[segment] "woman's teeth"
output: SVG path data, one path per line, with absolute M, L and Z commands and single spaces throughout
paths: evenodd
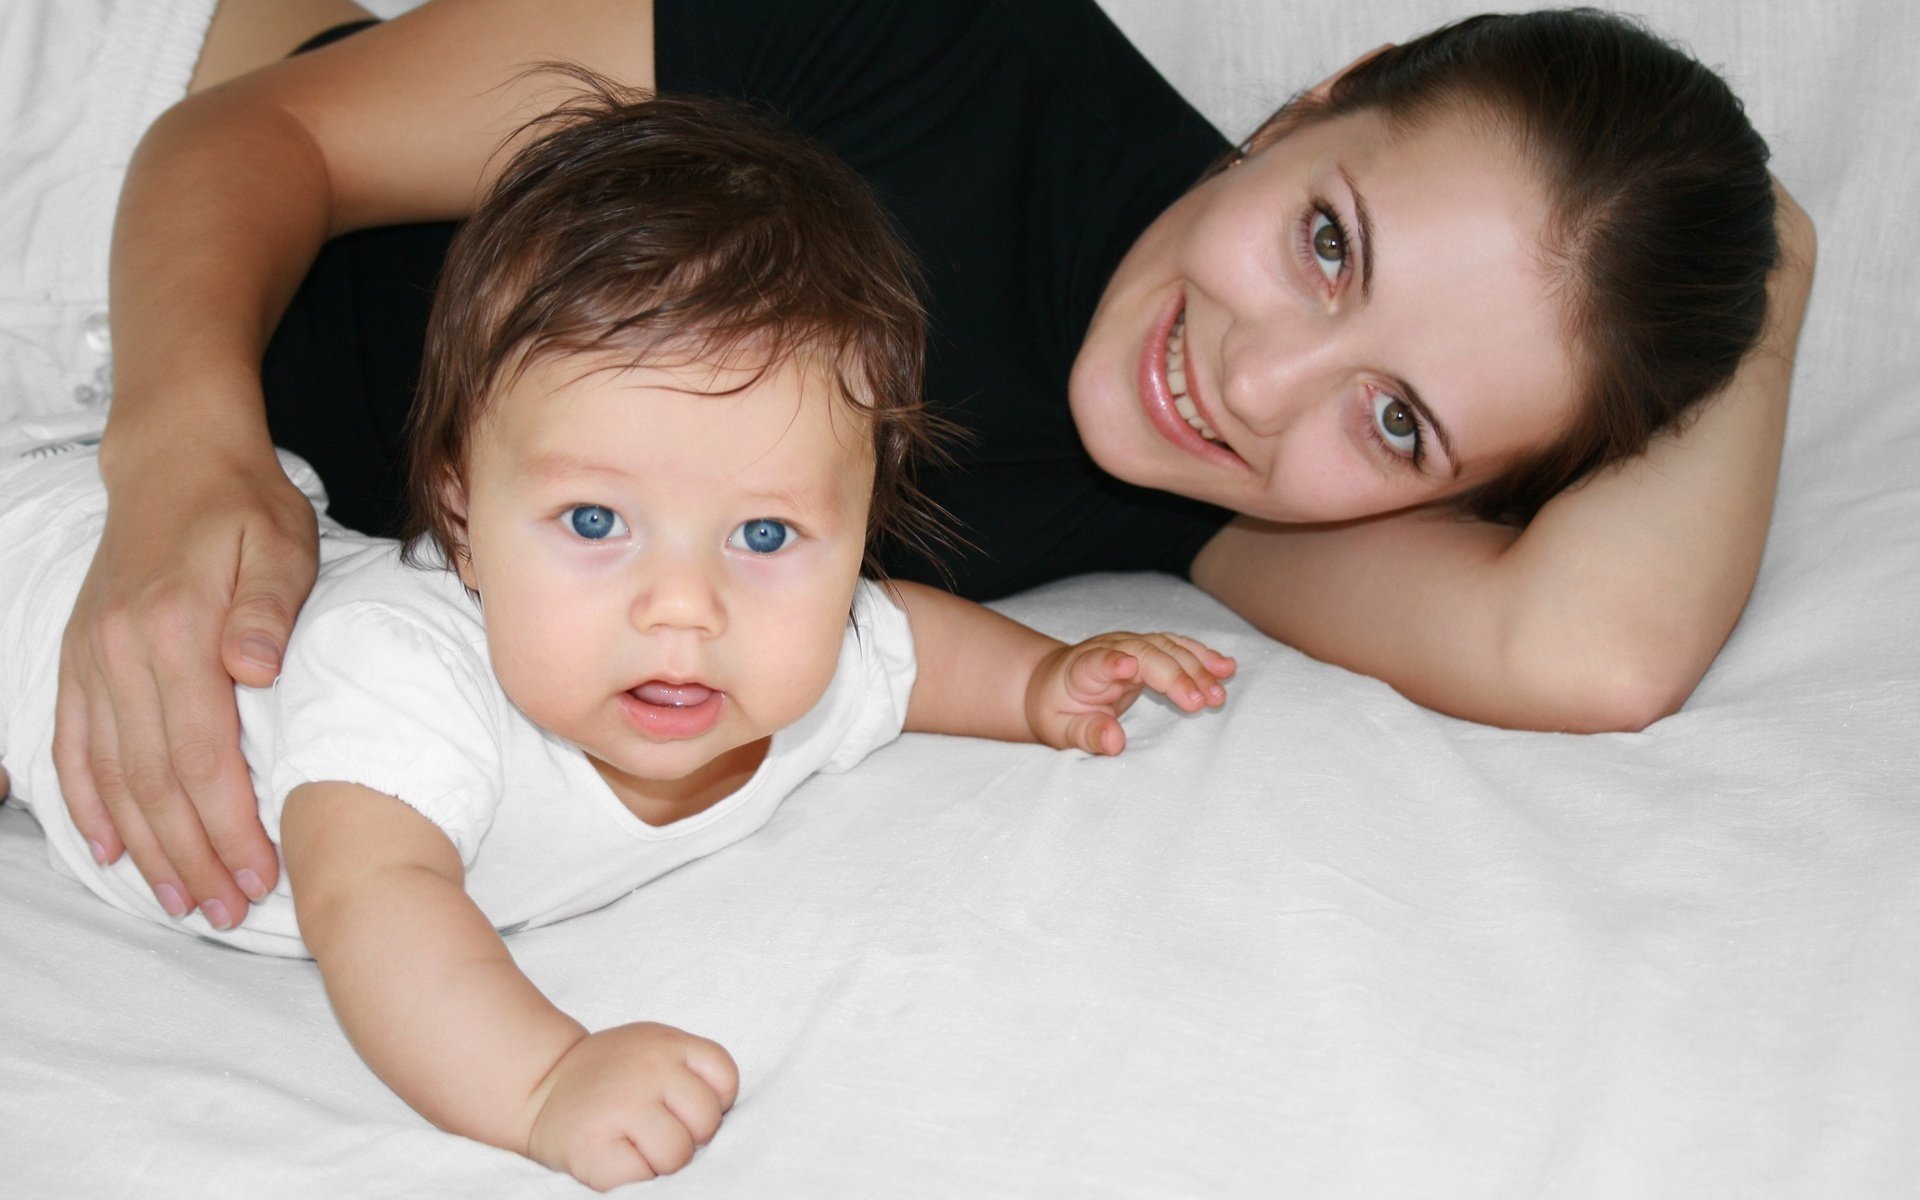
M 1166 360 L 1168 386 L 1177 412 L 1189 425 L 1205 439 L 1217 443 L 1223 440 L 1201 417 L 1195 404 L 1187 392 L 1187 383 L 1184 371 L 1184 313 L 1177 320 L 1169 336 Z

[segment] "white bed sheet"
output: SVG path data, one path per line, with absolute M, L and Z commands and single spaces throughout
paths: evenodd
M 1775 526 L 1755 598 L 1722 657 L 1684 711 L 1640 734 L 1582 737 L 1498 731 L 1432 714 L 1380 685 L 1268 642 L 1196 591 L 1166 578 L 1095 576 L 1015 598 L 1007 610 L 1066 637 L 1117 625 L 1179 627 L 1215 640 L 1244 664 L 1227 712 L 1193 719 L 1147 703 L 1129 720 L 1132 749 L 1118 761 L 920 735 L 905 738 L 850 775 L 814 779 L 755 837 L 590 916 L 514 938 L 515 954 L 555 1000 L 593 1026 L 654 1017 L 716 1037 L 743 1066 L 742 1101 L 697 1163 L 649 1196 L 1910 1197 L 1920 1188 L 1920 408 L 1920 10 L 1901 0 L 1658 2 L 1646 14 L 1729 72 L 1822 235 L 1819 281 L 1802 346 Z M 561 1196 L 584 1190 L 514 1156 L 434 1132 L 364 1071 L 335 1028 L 311 965 L 254 958 L 120 917 L 53 872 L 29 817 L 0 810 L 0 1193 L 24 1196 Z M 1242 133 L 1282 90 L 1317 79 L 1361 49 L 1468 10 L 1442 0 L 1282 6 L 1263 0 L 1111 1 L 1119 20 L 1222 126 Z

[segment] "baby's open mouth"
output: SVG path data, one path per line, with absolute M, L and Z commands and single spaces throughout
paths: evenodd
M 629 693 L 642 702 L 660 707 L 683 708 L 698 706 L 711 699 L 716 694 L 714 690 L 698 683 L 671 683 L 656 680 L 643 683 Z
M 619 697 L 620 706 L 639 734 L 653 741 L 674 741 L 700 737 L 711 731 L 719 722 L 728 703 L 726 693 L 701 683 L 653 679 L 628 690 Z
M 1224 445 L 1223 438 L 1207 424 L 1188 392 L 1184 358 L 1184 311 L 1176 320 L 1168 338 L 1166 356 L 1166 378 L 1175 409 L 1182 419 L 1202 437 L 1211 442 Z

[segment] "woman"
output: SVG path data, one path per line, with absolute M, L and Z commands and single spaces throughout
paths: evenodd
M 731 5 L 619 0 L 555 10 L 534 0 L 438 4 L 245 75 L 357 10 L 335 0 L 226 0 L 200 65 L 200 92 L 155 123 L 129 171 L 116 233 L 113 292 L 115 414 L 103 449 L 112 513 L 64 647 L 58 757 L 74 818 L 103 858 L 127 849 L 172 910 L 217 899 L 237 916 L 276 874 L 234 742 L 230 681 L 267 684 L 314 570 L 311 510 L 274 464 L 275 438 L 316 462 L 342 512 L 369 526 L 390 520 L 411 316 L 435 258 L 432 232 L 370 232 L 328 249 L 311 279 L 301 279 L 332 234 L 461 216 L 498 166 L 500 142 L 557 95 L 527 64 L 563 59 L 632 85 L 763 98 L 847 157 L 886 198 L 926 265 L 933 328 L 928 395 L 972 436 L 956 469 L 924 481 L 974 546 L 944 564 L 965 593 L 986 597 L 1084 569 L 1181 571 L 1271 634 L 1459 716 L 1522 728 L 1633 729 L 1679 707 L 1732 627 L 1756 573 L 1778 459 L 1791 355 L 1811 274 L 1812 229 L 1782 196 L 1778 272 L 1764 150 L 1717 79 L 1653 40 L 1592 16 L 1481 26 L 1360 61 L 1232 149 L 1169 89 L 1089 2 Z M 1663 75 L 1671 91 L 1587 81 L 1557 99 L 1537 86 L 1570 77 L 1567 37 L 1594 70 Z M 1716 388 L 1682 435 L 1655 434 Z

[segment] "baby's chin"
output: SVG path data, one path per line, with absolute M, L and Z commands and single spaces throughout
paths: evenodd
M 649 752 L 612 754 L 603 758 L 587 750 L 589 760 L 618 799 L 639 819 L 651 825 L 664 825 L 706 810 L 746 785 L 764 760 L 771 740 L 768 734 L 713 753 L 713 747 L 698 747 L 682 743 L 649 748 Z

